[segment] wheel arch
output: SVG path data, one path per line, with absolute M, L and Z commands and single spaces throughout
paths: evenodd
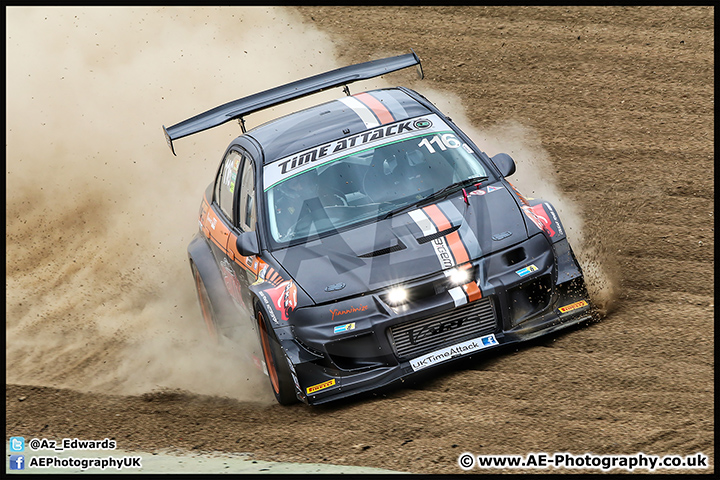
M 211 250 L 204 238 L 198 233 L 189 244 L 188 249 L 188 258 L 191 270 L 194 266 L 200 276 L 217 316 L 218 326 L 222 329 L 229 327 L 231 319 L 237 314 L 236 309 L 227 291 Z
M 549 228 L 555 233 L 551 236 L 546 232 L 551 243 L 556 243 L 567 238 L 565 227 L 560 218 L 560 214 L 553 204 L 548 200 L 537 198 L 528 199 L 529 207 L 537 208 L 540 204 L 546 218 L 549 222 Z

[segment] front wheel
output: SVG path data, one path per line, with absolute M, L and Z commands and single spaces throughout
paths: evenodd
M 297 402 L 294 383 L 291 376 L 290 370 L 285 356 L 280 345 L 262 312 L 257 312 L 256 319 L 262 347 L 263 355 L 271 385 L 276 399 L 281 405 L 290 405 Z

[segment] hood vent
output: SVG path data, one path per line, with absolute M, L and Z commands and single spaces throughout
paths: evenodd
M 418 244 L 423 244 L 444 236 L 449 234 L 459 229 L 461 225 L 457 225 L 445 230 L 426 236 L 417 239 Z
M 379 256 L 387 254 L 405 249 L 406 247 L 402 242 L 398 242 L 397 244 L 374 251 L 360 255 L 357 255 L 361 258 L 367 258 Z

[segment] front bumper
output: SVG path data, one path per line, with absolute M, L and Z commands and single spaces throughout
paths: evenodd
M 466 296 L 464 303 L 444 272 L 404 284 L 409 294 L 409 302 L 399 307 L 393 307 L 386 300 L 386 291 L 374 292 L 330 304 L 298 309 L 293 315 L 292 325 L 280 328 L 276 332 L 299 382 L 298 398 L 309 404 L 319 404 L 389 385 L 439 364 L 503 345 L 525 341 L 592 318 L 592 307 L 585 288 L 582 273 L 565 239 L 551 246 L 544 235 L 537 235 L 521 244 L 471 262 L 474 281 L 480 289 L 481 296 Z

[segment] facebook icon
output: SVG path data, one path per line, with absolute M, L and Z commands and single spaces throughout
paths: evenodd
M 24 455 L 10 455 L 10 469 L 13 470 L 23 470 L 24 468 Z

